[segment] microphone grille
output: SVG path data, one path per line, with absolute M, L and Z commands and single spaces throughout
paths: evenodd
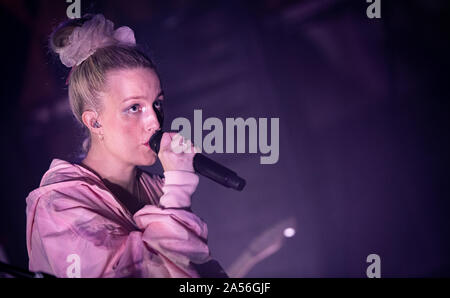
M 163 135 L 163 131 L 161 129 L 154 134 L 152 136 L 149 141 L 149 145 L 153 151 L 157 154 L 159 153 L 161 139 Z

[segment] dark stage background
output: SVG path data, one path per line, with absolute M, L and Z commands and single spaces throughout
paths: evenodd
M 214 159 L 228 166 L 247 179 L 247 187 L 241 192 L 230 190 L 202 178 L 193 200 L 193 210 L 209 224 L 209 243 L 213 255 L 226 269 L 230 267 L 256 238 L 285 219 L 295 219 L 296 235 L 282 241 L 281 247 L 252 267 L 245 277 L 366 277 L 366 257 L 373 253 L 381 256 L 381 277 L 427 277 L 450 276 L 449 161 L 449 1 L 381 1 L 381 19 L 368 19 L 366 0 L 320 0 L 298 1 L 276 0 L 246 1 L 81 1 L 82 14 L 89 12 L 102 13 L 118 26 L 127 25 L 134 29 L 138 43 L 145 45 L 158 66 L 166 96 L 167 127 L 175 117 L 193 118 L 193 109 L 202 109 L 204 117 L 280 118 L 280 158 L 275 165 L 260 165 L 259 154 L 212 154 Z M 67 1 L 14 1 L 1 0 L 0 4 L 1 42 L 1 149 L 0 244 L 9 263 L 24 268 L 28 267 L 25 238 L 25 197 L 36 187 L 53 158 L 72 159 L 81 141 L 80 132 L 69 110 L 65 81 L 68 71 L 47 48 L 47 39 L 53 27 L 66 18 Z M 161 173 L 158 165 L 147 170 Z

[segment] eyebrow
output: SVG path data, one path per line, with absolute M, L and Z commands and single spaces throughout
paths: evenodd
M 146 97 L 141 95 L 137 95 L 135 96 L 131 96 L 126 98 L 121 101 L 124 102 L 125 102 L 129 100 L 136 99 L 142 99 Z M 157 98 L 161 96 L 164 96 L 164 92 L 162 91 L 160 91 L 156 97 Z

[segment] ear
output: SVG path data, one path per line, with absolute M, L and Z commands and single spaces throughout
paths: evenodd
M 85 126 L 89 129 L 91 133 L 99 135 L 103 135 L 103 130 L 102 126 L 99 121 L 97 112 L 91 110 L 87 110 L 83 112 L 82 116 L 82 120 Z

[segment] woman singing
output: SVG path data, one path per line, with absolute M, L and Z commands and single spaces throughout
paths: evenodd
M 75 117 L 89 132 L 89 138 L 85 145 L 87 154 L 80 164 L 54 159 L 41 181 L 40 187 L 31 192 L 27 198 L 27 245 L 30 270 L 44 272 L 60 277 L 201 277 L 199 267 L 212 261 L 207 243 L 207 225 L 190 210 L 191 196 L 198 184 L 198 177 L 194 172 L 192 162 L 194 151 L 191 143 L 172 133 L 163 133 L 158 157 L 148 145 L 150 137 L 162 127 L 164 94 L 155 67 L 150 58 L 137 48 L 133 31 L 127 27 L 121 27 L 114 31 L 114 24 L 100 15 L 87 15 L 82 18 L 60 24 L 50 37 L 50 45 L 65 66 L 72 68 L 68 80 L 70 105 Z M 164 170 L 164 178 L 144 172 L 137 166 L 151 166 L 159 157 Z M 174 150 L 174 146 L 191 147 L 191 154 L 184 150 Z

